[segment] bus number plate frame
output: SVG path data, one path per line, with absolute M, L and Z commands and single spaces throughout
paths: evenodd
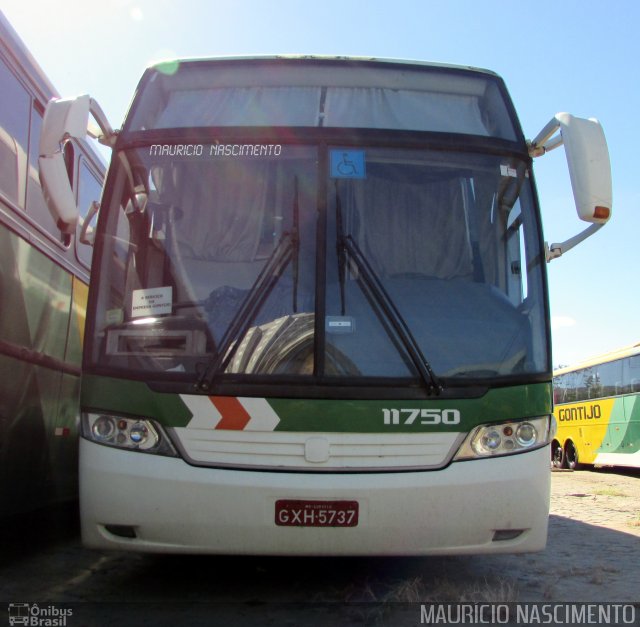
M 359 501 L 347 500 L 328 501 L 324 500 L 300 500 L 282 499 L 275 502 L 275 525 L 280 526 L 317 527 L 354 527 L 358 525 L 359 519 Z

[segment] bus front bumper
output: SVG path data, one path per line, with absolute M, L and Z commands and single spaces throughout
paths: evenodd
M 526 453 L 499 458 L 451 463 L 446 469 L 417 472 L 341 474 L 250 471 L 196 467 L 178 459 L 115 449 L 80 439 L 80 497 L 83 543 L 92 548 L 171 553 L 293 555 L 436 555 L 530 552 L 543 549 L 546 543 L 550 488 L 549 447 Z M 284 526 L 276 524 L 276 501 L 358 501 L 357 526 Z

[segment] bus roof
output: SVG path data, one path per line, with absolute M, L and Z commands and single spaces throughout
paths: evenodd
M 339 64 L 345 63 L 369 65 L 374 64 L 380 64 L 397 65 L 427 70 L 437 68 L 447 70 L 464 70 L 499 77 L 497 73 L 487 69 L 470 66 L 394 58 L 334 55 L 296 54 L 279 54 L 275 55 L 256 55 L 234 56 L 202 57 L 174 58 L 164 59 L 151 64 L 148 68 L 162 71 L 168 66 L 175 66 L 176 64 L 241 62 L 289 60 L 323 62 Z
M 638 343 L 610 351 L 584 360 L 575 364 L 568 366 L 564 366 L 553 371 L 554 377 L 570 372 L 597 365 L 640 354 L 640 343 Z

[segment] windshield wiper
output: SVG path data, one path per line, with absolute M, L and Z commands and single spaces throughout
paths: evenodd
M 263 305 L 275 287 L 288 265 L 297 253 L 297 234 L 292 234 L 285 232 L 254 283 L 236 315 L 224 334 L 219 345 L 217 353 L 208 363 L 196 382 L 196 389 L 203 391 L 208 390 L 212 385 L 217 375 L 225 370 L 238 349 L 241 340 L 253 324 Z
M 293 312 L 297 314 L 298 304 L 299 256 L 300 245 L 299 222 L 299 203 L 298 176 L 294 180 L 294 193 L 292 209 L 292 231 L 284 233 L 255 281 L 237 313 L 221 339 L 216 355 L 210 360 L 196 381 L 196 389 L 204 391 L 210 388 L 218 374 L 225 371 L 240 345 L 240 341 L 254 323 L 262 307 L 291 261 L 293 261 L 292 272 L 293 276 L 292 303 Z
M 292 211 L 292 225 L 291 242 L 293 249 L 293 266 L 292 270 L 293 274 L 293 313 L 298 313 L 298 292 L 299 270 L 299 255 L 300 245 L 299 222 L 299 205 L 298 182 L 297 175 L 294 179 L 294 199 Z
M 343 232 L 340 198 L 338 194 L 337 199 L 337 247 L 343 316 L 345 307 L 344 296 L 344 275 L 346 271 L 346 255 L 354 263 L 358 271 L 358 281 L 362 283 L 379 307 L 386 320 L 390 323 L 409 356 L 419 374 L 428 394 L 440 394 L 443 389 L 442 384 L 431 368 L 407 323 L 381 282 L 375 271 L 351 235 Z
M 346 247 L 344 243 L 345 237 L 344 233 L 342 212 L 341 199 L 336 181 L 335 191 L 336 197 L 336 246 L 338 262 L 339 287 L 340 291 L 341 316 L 345 316 L 346 311 L 345 294 L 346 266 Z

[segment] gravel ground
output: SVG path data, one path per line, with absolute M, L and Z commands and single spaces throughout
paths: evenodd
M 491 577 L 497 577 L 499 572 L 515 586 L 515 601 L 640 602 L 640 473 L 624 473 L 605 470 L 583 470 L 575 472 L 553 471 L 548 542 L 545 551 L 521 556 L 495 556 L 486 567 Z
M 202 625 L 211 621 L 210 602 L 214 602 L 216 624 L 258 625 L 355 624 L 420 624 L 418 610 L 393 609 L 395 603 L 446 601 L 479 602 L 491 601 L 596 602 L 638 603 L 640 599 L 640 473 L 604 471 L 553 472 L 548 547 L 542 552 L 523 555 L 417 558 L 276 558 L 165 556 L 94 552 L 81 547 L 77 525 L 73 517 L 37 520 L 29 525 L 3 530 L 0 543 L 0 600 L 12 603 L 24 601 L 58 603 L 88 601 L 106 603 L 99 620 L 87 620 L 86 625 L 148 624 L 138 619 L 154 607 L 152 624 L 179 624 L 176 617 L 188 612 L 190 625 L 202 624 L 192 612 L 203 610 Z M 132 622 L 122 621 L 122 611 L 111 621 L 108 616 L 124 604 Z M 322 609 L 313 613 L 321 622 L 309 620 L 309 602 L 321 604 Z M 391 606 L 391 617 L 379 614 L 381 604 Z M 340 619 L 347 609 L 356 619 Z M 373 617 L 365 608 L 375 607 Z

